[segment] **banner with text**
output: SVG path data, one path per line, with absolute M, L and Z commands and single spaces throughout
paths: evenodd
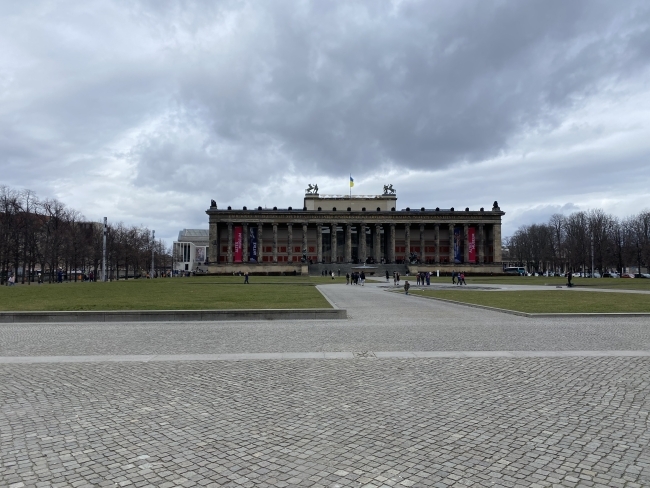
M 234 262 L 238 263 L 242 263 L 243 253 L 243 226 L 234 226 Z
M 249 226 L 249 253 L 251 262 L 257 262 L 258 256 L 258 249 L 257 236 L 258 228 L 254 226 Z
M 469 254 L 468 258 L 470 263 L 476 263 L 476 246 L 475 227 L 468 227 L 468 254 Z

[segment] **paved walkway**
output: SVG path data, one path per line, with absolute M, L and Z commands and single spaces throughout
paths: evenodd
M 348 321 L 298 321 L 194 323 L 0 324 L 0 486 L 156 486 L 318 487 L 451 486 L 650 486 L 650 320 L 644 317 L 531 319 L 384 292 L 377 284 L 363 287 L 340 285 L 321 287 L 331 301 L 348 310 Z

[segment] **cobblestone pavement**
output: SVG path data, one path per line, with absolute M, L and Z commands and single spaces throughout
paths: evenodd
M 589 319 L 530 319 L 381 292 L 375 287 L 332 286 L 325 289 L 330 299 L 349 312 L 350 320 L 327 323 L 275 322 L 191 324 L 29 324 L 0 326 L 0 356 L 51 355 L 250 353 L 308 351 L 356 351 L 354 358 L 316 359 L 115 362 L 0 364 L 0 487 L 135 486 L 178 487 L 207 486 L 260 487 L 557 486 L 650 487 L 650 357 L 512 357 L 378 358 L 364 351 L 580 351 L 650 350 L 650 321 L 645 318 Z

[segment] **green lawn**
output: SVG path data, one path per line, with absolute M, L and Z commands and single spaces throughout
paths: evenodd
M 492 284 L 496 285 L 503 284 L 532 285 L 547 285 L 550 287 L 560 285 L 565 285 L 568 280 L 564 277 L 541 277 L 495 276 L 478 277 L 467 276 L 466 280 L 468 284 Z M 634 278 L 635 279 L 617 278 L 602 278 L 598 279 L 584 278 L 574 278 L 573 283 L 576 287 L 619 289 L 644 290 L 650 291 L 650 279 Z M 451 283 L 451 276 L 448 277 L 432 278 L 431 283 Z M 404 277 L 404 279 L 414 280 L 415 277 Z
M 484 291 L 462 290 L 411 290 L 412 294 L 439 298 L 529 313 L 603 313 L 626 312 L 650 312 L 650 295 L 640 294 L 608 292 L 592 292 L 563 289 L 562 290 L 522 291 Z
M 312 308 L 332 308 L 314 286 L 320 283 L 345 283 L 345 278 L 335 278 L 290 276 L 284 277 L 250 276 L 250 284 L 244 285 L 244 277 L 199 277 L 147 280 L 143 279 L 102 283 L 91 283 L 37 284 L 0 287 L 0 311 L 60 311 L 83 310 L 152 310 L 247 309 Z

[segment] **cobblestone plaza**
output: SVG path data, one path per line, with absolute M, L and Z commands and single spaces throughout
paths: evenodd
M 381 487 L 386 486 L 650 486 L 650 398 L 650 322 L 647 317 L 532 319 L 389 293 L 372 284 L 362 287 L 331 285 L 320 288 L 335 305 L 348 310 L 348 320 L 198 323 L 2 324 L 0 332 L 0 486 L 157 486 Z

